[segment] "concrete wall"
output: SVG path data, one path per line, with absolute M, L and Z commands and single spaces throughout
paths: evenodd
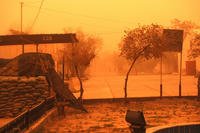
M 16 77 L 4 76 L 0 76 L 0 118 L 3 117 L 14 117 L 18 115 L 24 111 L 30 108 L 39 103 L 48 97 L 49 97 L 50 93 L 49 92 L 48 84 L 44 76 L 32 77 Z

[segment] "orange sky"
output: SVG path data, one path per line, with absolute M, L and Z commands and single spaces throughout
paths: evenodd
M 200 16 L 199 14 L 200 10 L 199 6 L 200 2 L 199 0 L 97 0 L 44 0 L 43 6 L 40 14 L 35 24 L 32 29 L 31 33 L 62 33 L 64 28 L 70 28 L 75 29 L 80 28 L 88 33 L 91 33 L 97 35 L 103 39 L 104 44 L 103 51 L 110 51 L 117 48 L 119 42 L 123 35 L 123 32 L 125 29 L 134 27 L 138 24 L 145 24 L 156 23 L 161 24 L 165 26 L 169 26 L 172 19 L 177 18 L 181 20 L 190 20 L 200 25 Z M 24 1 L 23 12 L 23 30 L 27 31 L 32 23 L 40 5 L 41 0 L 1 0 L 0 8 L 1 12 L 0 13 L 1 23 L 0 34 L 8 34 L 9 27 L 10 28 L 20 29 L 20 1 Z

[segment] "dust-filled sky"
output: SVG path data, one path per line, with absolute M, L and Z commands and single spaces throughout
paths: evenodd
M 8 30 L 12 28 L 20 30 L 20 2 L 23 1 L 23 30 L 28 31 L 34 33 L 63 33 L 64 29 L 68 29 L 69 28 L 74 30 L 78 28 L 89 33 L 95 34 L 102 38 L 104 44 L 102 49 L 105 51 L 110 51 L 117 48 L 119 42 L 123 35 L 123 31 L 128 28 L 132 28 L 140 24 L 147 24 L 154 23 L 161 24 L 165 26 L 169 26 L 172 19 L 176 18 L 182 20 L 190 20 L 200 25 L 200 10 L 199 6 L 200 4 L 200 0 L 44 0 L 42 6 L 40 13 L 35 23 L 30 30 L 32 24 L 40 6 L 42 0 L 0 0 L 0 21 L 1 26 L 0 30 L 0 34 L 9 34 Z

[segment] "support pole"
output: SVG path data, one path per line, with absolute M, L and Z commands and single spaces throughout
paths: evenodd
M 23 26 L 22 28 L 23 24 L 23 2 L 20 2 L 21 8 L 21 28 L 20 32 L 21 30 L 21 36 L 23 33 Z M 24 44 L 22 44 L 22 53 L 24 53 Z
M 39 44 L 36 44 L 36 51 L 38 54 L 39 48 Z
M 160 63 L 160 97 L 162 97 L 163 93 L 162 79 L 162 56 L 161 54 Z
M 65 71 L 64 73 L 65 69 L 64 71 L 65 65 L 64 52 L 63 54 L 63 59 L 62 63 L 63 61 L 62 66 L 62 78 L 64 83 L 64 75 Z
M 179 97 L 181 97 L 182 85 L 182 51 L 181 49 L 180 58 L 180 67 L 179 80 Z

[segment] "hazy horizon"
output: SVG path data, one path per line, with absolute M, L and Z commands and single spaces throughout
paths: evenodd
M 198 5 L 200 5 L 200 1 L 196 0 L 164 0 L 166 1 L 154 0 L 150 1 L 142 0 L 138 1 L 134 0 L 116 1 L 112 0 L 108 1 L 105 0 L 99 1 L 86 0 L 82 1 L 78 0 L 74 1 L 59 0 L 61 1 L 48 0 L 44 0 L 40 13 L 35 23 L 33 24 L 34 19 L 38 11 L 41 1 L 35 0 L 2 0 L 0 5 L 1 9 L 1 23 L 0 34 L 8 34 L 10 28 L 20 30 L 20 1 L 24 2 L 23 7 L 23 31 L 28 31 L 32 33 L 63 33 L 65 29 L 71 28 L 71 29 L 75 30 L 80 28 L 87 33 L 97 35 L 103 39 L 104 44 L 103 51 L 110 51 L 117 50 L 118 44 L 123 36 L 123 31 L 127 29 L 135 27 L 139 24 L 148 24 L 155 23 L 160 24 L 166 27 L 170 27 L 170 21 L 175 18 L 182 20 L 190 20 L 200 25 L 200 18 L 198 14 L 200 10 Z M 32 24 L 32 28 L 30 28 Z
M 23 2 L 23 31 L 31 33 L 64 33 L 64 29 L 69 29 L 75 32 L 78 28 L 89 34 L 95 35 L 102 39 L 103 44 L 98 56 L 100 57 L 111 54 L 118 51 L 118 45 L 124 33 L 124 30 L 133 28 L 139 25 L 155 23 L 163 25 L 165 28 L 170 26 L 170 21 L 176 18 L 182 21 L 188 20 L 200 25 L 200 17 L 198 14 L 199 10 L 200 1 L 196 0 L 164 0 L 166 1 L 154 0 L 150 1 L 142 0 L 138 1 L 134 0 L 116 1 L 112 0 L 108 1 L 105 0 L 99 1 L 86 0 L 82 1 L 79 0 L 75 1 L 70 1 L 62 0 L 58 1 L 50 0 L 44 0 L 39 14 L 34 24 L 34 20 L 39 9 L 41 1 L 35 0 L 2 0 L 0 17 L 2 18 L 1 21 L 0 35 L 9 34 L 9 29 L 13 29 L 20 30 L 20 2 Z M 13 57 L 18 54 L 22 51 L 20 46 L 14 47 L 16 46 L 6 47 L 0 47 L 0 54 L 0 58 Z M 187 59 L 187 51 L 189 47 L 189 40 L 186 40 L 184 44 L 183 55 L 183 69 L 185 66 L 184 62 L 189 59 Z M 24 51 L 35 51 L 35 46 L 26 46 Z M 199 64 L 196 65 L 199 67 Z

